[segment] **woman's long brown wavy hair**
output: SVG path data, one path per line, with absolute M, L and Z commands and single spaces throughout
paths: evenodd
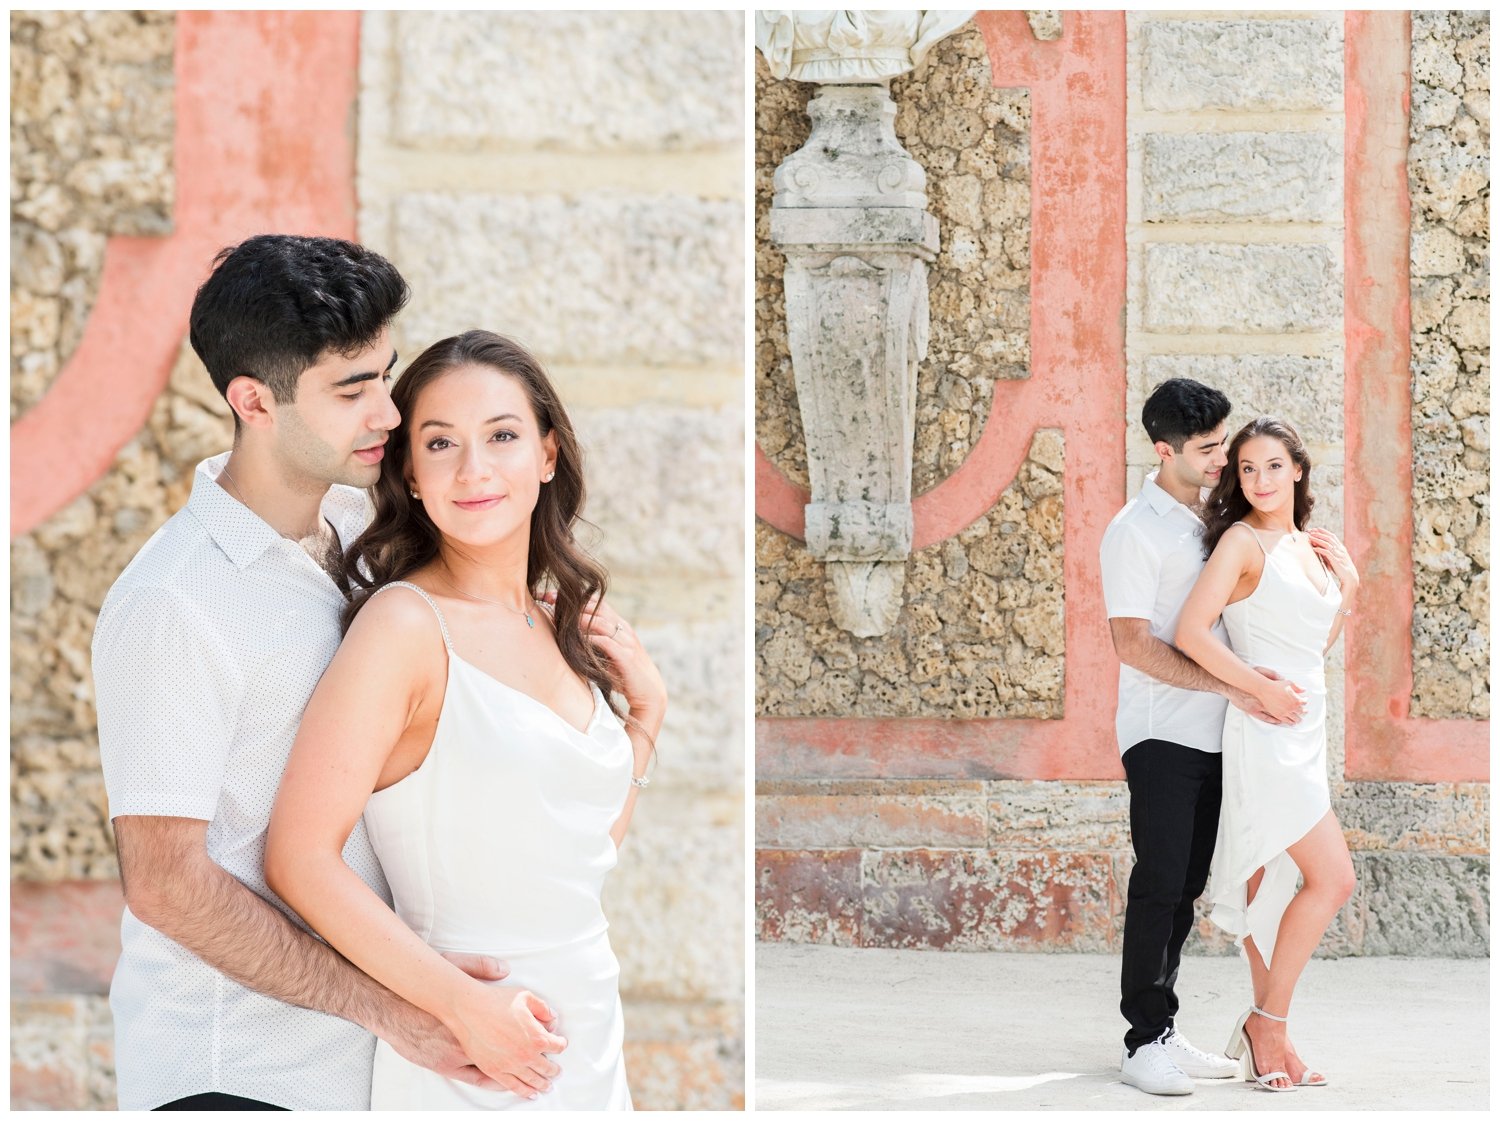
M 1281 443 L 1294 463 L 1301 468 L 1302 476 L 1294 487 L 1293 520 L 1296 530 L 1305 530 L 1314 504 L 1310 491 L 1311 460 L 1299 435 L 1290 423 L 1273 417 L 1262 416 L 1245 425 L 1233 438 L 1227 451 L 1227 463 L 1216 486 L 1205 503 L 1203 541 L 1205 558 L 1210 555 L 1224 533 L 1234 523 L 1243 520 L 1252 508 L 1244 493 L 1238 466 L 1240 452 L 1246 442 L 1258 436 L 1269 436 Z
M 342 574 L 351 595 L 342 620 L 345 632 L 374 590 L 408 576 L 437 557 L 441 535 L 420 502 L 412 498 L 406 481 L 411 452 L 409 435 L 414 403 L 424 388 L 451 371 L 468 366 L 484 366 L 516 379 L 523 387 L 543 437 L 552 432 L 557 450 L 553 479 L 541 487 L 531 518 L 526 581 L 530 594 L 538 595 L 547 583 L 557 590 L 553 616 L 557 645 L 570 668 L 609 697 L 620 687 L 617 673 L 579 629 L 591 596 L 603 597 L 607 588 L 607 572 L 581 548 L 572 534 L 585 498 L 581 451 L 565 409 L 539 361 L 522 345 L 492 332 L 475 330 L 434 343 L 418 356 L 395 383 L 391 399 L 407 422 L 390 431 L 379 478 L 371 492 L 375 511 L 369 526 L 345 553 Z

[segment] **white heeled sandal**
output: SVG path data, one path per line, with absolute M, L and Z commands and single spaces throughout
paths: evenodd
M 1226 1052 L 1227 1057 L 1240 1060 L 1241 1074 L 1246 1081 L 1251 1081 L 1260 1088 L 1273 1092 L 1292 1092 L 1299 1088 L 1296 1083 L 1285 1086 L 1277 1086 L 1270 1084 L 1277 1079 L 1291 1080 L 1287 1072 L 1279 1070 L 1263 1074 L 1257 1072 L 1252 1043 L 1246 1025 L 1251 1014 L 1257 1014 L 1274 1021 L 1285 1023 L 1288 1018 L 1271 1014 L 1253 1006 L 1242 1015 L 1237 1023 Z M 1303 1085 L 1317 1085 L 1303 1081 Z

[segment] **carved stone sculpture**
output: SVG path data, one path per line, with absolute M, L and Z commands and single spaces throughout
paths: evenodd
M 911 479 L 916 405 L 916 372 L 928 342 L 927 268 L 938 252 L 938 222 L 926 209 L 926 174 L 898 142 L 887 81 L 919 63 L 931 46 L 968 20 L 972 12 L 762 12 L 757 15 L 757 42 L 776 76 L 822 82 L 808 106 L 812 135 L 775 172 L 770 239 L 786 255 L 785 290 L 789 344 L 807 447 L 812 499 L 806 509 L 806 542 L 811 554 L 826 563 L 833 620 L 859 637 L 885 634 L 894 623 L 901 607 L 906 559 L 912 547 Z

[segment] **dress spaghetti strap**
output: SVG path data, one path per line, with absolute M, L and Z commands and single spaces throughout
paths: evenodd
M 429 593 L 420 587 L 412 583 L 404 581 L 393 581 L 381 587 L 371 594 L 371 599 L 392 587 L 402 587 L 410 589 L 423 598 L 432 609 L 437 618 L 441 630 L 444 643 L 448 652 L 452 654 L 453 650 L 451 639 L 444 617 L 436 602 Z
M 1242 526 L 1252 533 L 1263 554 L 1267 556 L 1269 555 L 1257 531 L 1246 523 L 1242 521 L 1236 521 L 1229 528 L 1236 526 Z

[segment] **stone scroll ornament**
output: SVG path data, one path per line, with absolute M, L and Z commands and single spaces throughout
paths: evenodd
M 911 490 L 917 371 L 928 344 L 927 268 L 938 252 L 938 220 L 927 211 L 926 174 L 896 139 L 889 80 L 918 66 L 932 46 L 969 21 L 972 11 L 759 11 L 756 41 L 774 77 L 819 83 L 807 109 L 813 126 L 807 143 L 776 168 L 770 238 L 786 258 L 785 299 L 789 345 L 806 442 L 812 501 L 805 507 L 806 543 L 812 555 L 825 563 L 833 618 L 840 627 L 862 637 L 884 634 L 892 627 L 900 610 L 913 533 Z

